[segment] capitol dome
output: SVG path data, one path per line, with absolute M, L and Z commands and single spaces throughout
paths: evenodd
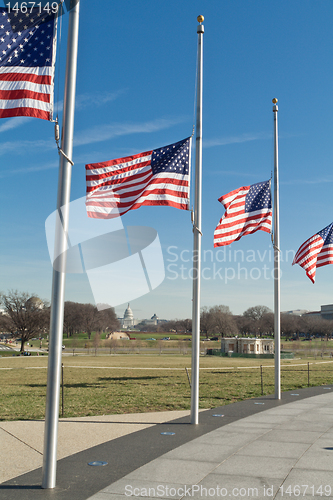
M 44 304 L 40 298 L 38 297 L 32 296 L 27 300 L 25 304 L 26 308 L 33 309 L 42 309 L 44 308 Z
M 128 302 L 128 307 L 126 309 L 124 314 L 124 318 L 125 320 L 128 319 L 126 320 L 132 319 L 134 318 L 133 313 L 130 307 L 129 303 Z
M 134 320 L 134 316 L 129 304 L 128 302 L 128 306 L 125 311 L 122 323 L 123 328 L 126 328 L 134 326 L 135 322 Z

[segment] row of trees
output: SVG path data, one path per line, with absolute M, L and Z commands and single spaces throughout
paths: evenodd
M 91 333 L 95 331 L 99 333 L 106 332 L 112 332 L 121 328 L 121 326 L 117 318 L 113 308 L 108 308 L 101 311 L 98 311 L 97 307 L 91 304 L 84 304 L 73 302 L 65 302 L 64 313 L 64 332 L 69 339 L 72 335 L 82 331 L 86 332 L 90 341 Z
M 21 339 L 21 351 L 24 351 L 24 344 L 33 338 L 38 337 L 44 337 L 49 334 L 50 314 L 50 305 L 36 296 L 32 296 L 26 292 L 10 291 L 9 293 L 0 295 L 0 301 L 3 311 L 0 316 L 0 330 L 7 333 L 12 333 L 13 337 Z M 121 328 L 113 307 L 98 312 L 97 307 L 91 304 L 84 304 L 73 302 L 65 302 L 64 313 L 64 333 L 68 338 L 74 334 L 83 331 L 87 333 L 89 340 L 93 331 L 100 333 L 106 331 L 111 332 Z
M 14 337 L 21 339 L 21 351 L 25 350 L 23 345 L 32 338 L 46 336 L 49 330 L 50 316 L 50 306 L 37 297 L 23 292 L 12 291 L 8 293 L 0 295 L 0 303 L 4 311 L 0 316 L 0 330 L 12 333 Z M 217 336 L 225 337 L 239 335 L 246 336 L 250 335 L 261 336 L 274 334 L 274 316 L 271 310 L 265 306 L 257 306 L 249 308 L 241 315 L 233 315 L 228 306 L 218 305 L 209 308 L 204 306 L 201 311 L 201 331 L 206 337 Z M 98 312 L 97 307 L 91 304 L 84 304 L 67 301 L 64 307 L 64 333 L 68 338 L 80 332 L 85 331 L 90 341 L 92 332 L 96 332 L 99 336 L 103 332 L 112 332 L 119 329 L 120 324 L 112 307 Z M 306 315 L 300 316 L 281 314 L 281 335 L 288 337 L 299 337 L 301 333 L 310 337 L 315 335 L 331 337 L 333 333 L 333 321 Z M 175 320 L 162 323 L 157 326 L 150 326 L 154 331 L 167 332 L 173 331 L 179 333 L 191 334 L 193 324 L 189 318 L 184 320 Z
M 233 315 L 228 306 L 220 305 L 208 308 L 204 306 L 201 310 L 200 321 L 201 332 L 207 337 L 218 336 L 225 337 L 239 335 L 245 336 L 252 335 L 260 337 L 274 334 L 274 314 L 268 307 L 260 305 L 248 308 L 242 315 Z M 333 335 L 333 321 L 307 315 L 301 316 L 297 316 L 289 314 L 281 314 L 281 335 L 291 338 L 294 337 L 299 338 L 300 334 L 304 334 L 309 337 L 317 335 L 329 337 Z M 182 333 L 191 333 L 192 327 L 190 318 L 186 320 L 179 320 L 169 321 L 158 326 L 159 331 L 168 331 L 172 330 Z

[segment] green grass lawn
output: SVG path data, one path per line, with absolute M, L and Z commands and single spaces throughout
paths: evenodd
M 64 374 L 64 417 L 125 413 L 190 409 L 190 389 L 185 368 L 191 369 L 191 356 L 177 355 L 132 355 L 78 356 L 63 356 Z M 263 365 L 264 394 L 274 394 L 274 360 L 241 359 L 204 356 L 200 358 L 200 408 L 210 408 L 261 395 L 260 365 Z M 0 361 L 0 420 L 44 419 L 47 369 L 47 357 L 2 357 Z M 303 360 L 282 361 L 281 375 L 282 391 L 308 386 L 307 362 Z M 333 362 L 329 361 L 324 362 L 311 360 L 310 385 L 319 385 L 333 383 Z

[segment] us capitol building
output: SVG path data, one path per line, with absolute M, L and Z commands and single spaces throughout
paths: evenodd
M 134 316 L 129 303 L 126 309 L 122 318 L 118 318 L 121 324 L 121 328 L 128 329 L 128 328 L 132 328 L 139 324 L 153 325 L 157 325 L 160 321 L 157 315 L 155 313 L 150 319 L 140 320 L 134 319 Z

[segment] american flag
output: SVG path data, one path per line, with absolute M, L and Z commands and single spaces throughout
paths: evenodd
M 271 232 L 272 220 L 272 212 L 270 180 L 263 182 L 248 186 L 244 186 L 229 193 L 219 198 L 226 210 L 214 232 L 214 247 L 230 245 L 233 241 L 239 240 L 243 236 L 261 230 L 267 232 Z
M 333 223 L 332 223 L 307 240 L 302 244 L 296 253 L 292 265 L 299 264 L 305 271 L 313 284 L 315 281 L 316 268 L 324 266 L 324 265 L 333 264 Z
M 56 28 L 57 24 L 55 15 L 44 15 L 39 8 L 32 9 L 28 6 L 26 14 L 19 10 L 11 10 L 9 14 L 7 8 L 0 8 L 0 118 L 19 116 L 26 116 L 52 120 L 53 110 L 53 92 L 56 45 Z
M 125 214 L 128 210 L 136 209 L 144 205 L 161 205 L 175 207 L 181 209 L 188 210 L 189 204 L 189 181 L 191 137 L 181 141 L 159 149 L 105 162 L 86 165 L 86 175 L 87 187 L 86 206 L 88 216 L 92 218 L 102 218 L 106 219 Z

